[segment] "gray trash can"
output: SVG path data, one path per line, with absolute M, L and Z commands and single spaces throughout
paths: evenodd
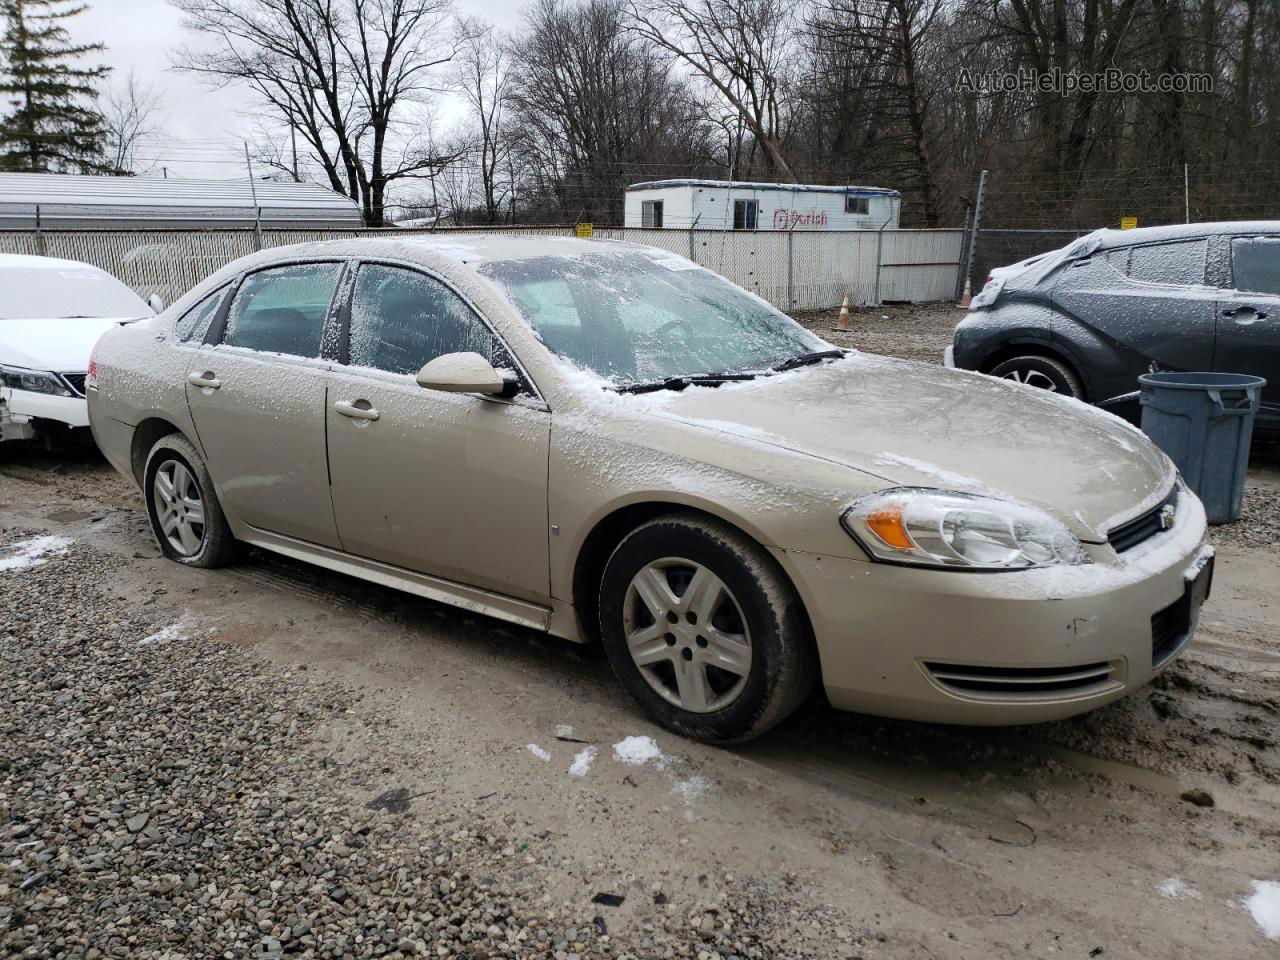
M 1259 377 L 1241 374 L 1196 372 L 1180 373 L 1167 372 L 1139 375 L 1142 430 L 1171 458 L 1190 487 L 1203 501 L 1210 524 L 1235 521 L 1240 515 L 1254 419 L 1266 381 Z

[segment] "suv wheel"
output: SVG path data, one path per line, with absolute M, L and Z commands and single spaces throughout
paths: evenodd
M 627 536 L 610 557 L 601 583 L 599 608 L 604 646 L 619 681 L 659 723 L 682 734 L 712 742 L 739 742 L 759 735 L 789 715 L 807 696 L 816 675 L 816 654 L 800 601 L 770 557 L 754 543 L 730 527 L 695 514 L 675 514 L 648 521 Z
M 153 534 L 164 555 L 173 561 L 196 567 L 209 568 L 225 565 L 234 558 L 237 545 L 218 502 L 207 470 L 195 447 L 180 434 L 174 433 L 158 440 L 149 453 L 144 474 L 143 491 Z
M 1078 376 L 1065 364 L 1055 359 L 1037 355 L 1026 355 L 1003 361 L 990 371 L 991 376 L 1013 380 L 1022 384 L 1077 398 L 1083 398 L 1083 390 Z

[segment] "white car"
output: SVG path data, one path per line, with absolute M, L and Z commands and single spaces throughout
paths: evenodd
M 86 263 L 49 257 L 0 254 L 0 441 L 41 439 L 50 444 L 87 431 L 89 424 L 84 385 L 92 347 L 104 332 L 115 326 L 155 314 L 156 310 L 110 274 Z

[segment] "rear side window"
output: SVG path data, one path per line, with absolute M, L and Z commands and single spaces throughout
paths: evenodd
M 175 324 L 175 335 L 179 341 L 202 341 L 207 333 L 228 288 L 224 286 L 204 298 L 186 312 Z
M 510 366 L 495 354 L 496 338 L 463 300 L 441 282 L 414 270 L 376 264 L 366 264 L 360 268 L 351 300 L 350 335 L 350 364 L 401 374 L 415 374 L 429 361 L 446 353 L 475 352 L 499 366 Z
M 1241 291 L 1280 295 L 1280 238 L 1263 238 L 1233 239 L 1231 246 L 1234 289 Z
M 1206 239 L 1198 239 L 1134 247 L 1131 251 L 1129 265 L 1129 278 L 1142 282 L 1177 285 L 1196 285 L 1203 284 L 1208 243 Z
M 236 294 L 229 311 L 224 343 L 264 352 L 315 358 L 320 356 L 323 329 L 341 269 L 339 262 L 292 265 L 261 270 L 246 277 Z

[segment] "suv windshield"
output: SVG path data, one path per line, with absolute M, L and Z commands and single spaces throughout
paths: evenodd
M 528 323 L 551 351 L 622 385 L 692 376 L 762 370 L 798 356 L 830 349 L 829 345 L 772 307 L 716 275 L 678 256 L 657 251 L 631 251 L 491 262 L 480 266 L 478 272 L 500 284 Z
M 0 303 L 0 319 L 57 319 L 75 317 L 96 317 L 130 319 L 148 316 L 153 312 L 137 295 L 109 274 L 87 265 L 83 267 L 56 267 L 52 266 L 0 268 L 0 286 L 5 291 Z

